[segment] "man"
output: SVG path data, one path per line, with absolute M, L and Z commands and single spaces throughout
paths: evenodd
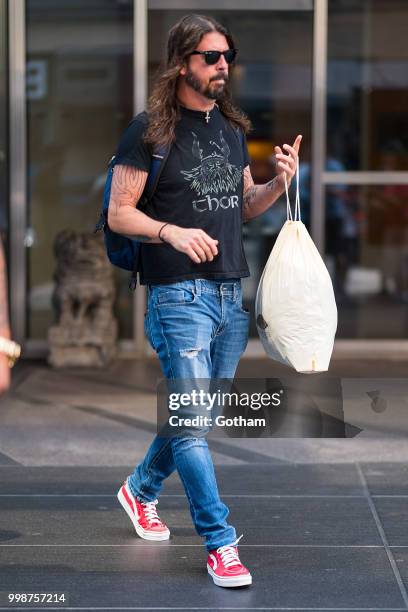
M 295 172 L 301 135 L 292 146 L 285 145 L 287 156 L 276 146 L 277 158 L 281 174 L 264 185 L 254 185 L 249 166 L 249 157 L 238 131 L 246 133 L 251 125 L 245 115 L 232 105 L 228 88 L 229 68 L 235 57 L 234 42 L 227 30 L 213 19 L 202 15 L 186 15 L 170 30 L 167 47 L 167 64 L 157 80 L 148 103 L 147 123 L 141 114 L 130 124 L 119 145 L 113 177 L 108 217 L 108 224 L 114 232 L 137 237 L 144 242 L 141 249 L 141 283 L 148 286 L 148 306 L 145 318 L 145 332 L 161 363 L 162 370 L 168 379 L 233 378 L 239 359 L 247 344 L 249 313 L 242 306 L 241 278 L 249 275 L 242 243 L 242 222 L 261 214 L 284 192 L 284 171 L 289 184 Z M 155 437 L 144 459 L 124 482 L 117 495 L 140 537 L 151 540 L 169 539 L 169 529 L 158 517 L 156 506 L 163 480 L 177 469 L 187 495 L 196 532 L 204 538 L 208 553 L 207 568 L 216 585 L 230 587 L 251 584 L 252 578 L 247 568 L 239 560 L 235 528 L 227 523 L 228 509 L 219 496 L 213 465 L 205 436 Z M 147 215 L 136 208 L 145 185 L 152 157 L 152 145 L 171 143 L 171 149 Z

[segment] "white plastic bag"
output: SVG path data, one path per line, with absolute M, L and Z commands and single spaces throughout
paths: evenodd
M 267 262 L 258 286 L 255 310 L 257 329 L 264 348 L 269 357 L 294 368 L 298 372 L 309 373 L 327 371 L 332 353 L 337 325 L 337 309 L 330 275 L 300 216 L 299 185 L 299 161 L 296 175 L 297 183 L 295 213 L 293 220 L 285 174 L 285 183 L 287 202 L 287 219 L 278 236 Z

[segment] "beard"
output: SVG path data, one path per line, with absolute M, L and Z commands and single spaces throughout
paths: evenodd
M 224 74 L 219 76 L 224 80 L 217 81 L 217 77 L 213 77 L 208 84 L 209 85 L 204 86 L 201 80 L 188 68 L 185 78 L 186 83 L 196 91 L 209 99 L 215 100 L 221 97 L 224 92 L 228 80 L 228 76 Z

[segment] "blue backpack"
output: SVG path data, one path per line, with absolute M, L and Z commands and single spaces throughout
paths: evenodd
M 108 169 L 103 196 L 103 205 L 99 220 L 95 227 L 94 232 L 95 233 L 103 229 L 104 233 L 104 240 L 106 253 L 109 260 L 113 265 L 126 270 L 132 271 L 131 279 L 129 285 L 129 289 L 135 290 L 137 283 L 137 275 L 139 268 L 141 242 L 122 235 L 112 231 L 109 227 L 107 222 L 113 172 L 116 161 L 116 155 L 113 155 L 108 164 Z M 138 210 L 145 211 L 156 190 L 159 179 L 171 149 L 171 145 L 154 148 L 152 156 L 151 164 L 143 193 L 138 204 Z
M 107 222 L 113 172 L 117 155 L 113 155 L 108 164 L 108 169 L 103 196 L 103 204 L 99 220 L 95 227 L 94 232 L 95 233 L 103 229 L 104 233 L 104 240 L 106 253 L 109 260 L 113 265 L 132 272 L 129 289 L 135 290 L 137 283 L 137 275 L 139 270 L 141 242 L 114 232 L 109 227 Z M 156 190 L 159 180 L 162 171 L 168 158 L 171 149 L 171 145 L 166 146 L 154 147 L 151 164 L 143 193 L 138 204 L 138 209 L 145 212 L 149 202 L 150 202 Z M 244 147 L 244 133 L 240 130 L 234 129 L 242 147 Z

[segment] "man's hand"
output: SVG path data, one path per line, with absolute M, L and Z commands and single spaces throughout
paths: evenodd
M 0 394 L 8 390 L 10 383 L 10 369 L 6 355 L 0 353 Z
M 298 135 L 295 140 L 292 146 L 285 144 L 282 146 L 288 151 L 287 155 L 283 154 L 282 150 L 279 146 L 275 146 L 276 157 L 278 161 L 278 168 L 283 171 L 278 176 L 278 180 L 284 190 L 285 188 L 285 172 L 288 185 L 289 186 L 293 177 L 296 173 L 298 156 L 302 135 Z
M 165 242 L 169 243 L 177 250 L 186 254 L 196 263 L 202 263 L 206 261 L 212 261 L 218 253 L 218 240 L 213 239 L 203 230 L 196 228 L 184 228 L 174 225 L 166 225 L 161 232 L 161 236 Z

